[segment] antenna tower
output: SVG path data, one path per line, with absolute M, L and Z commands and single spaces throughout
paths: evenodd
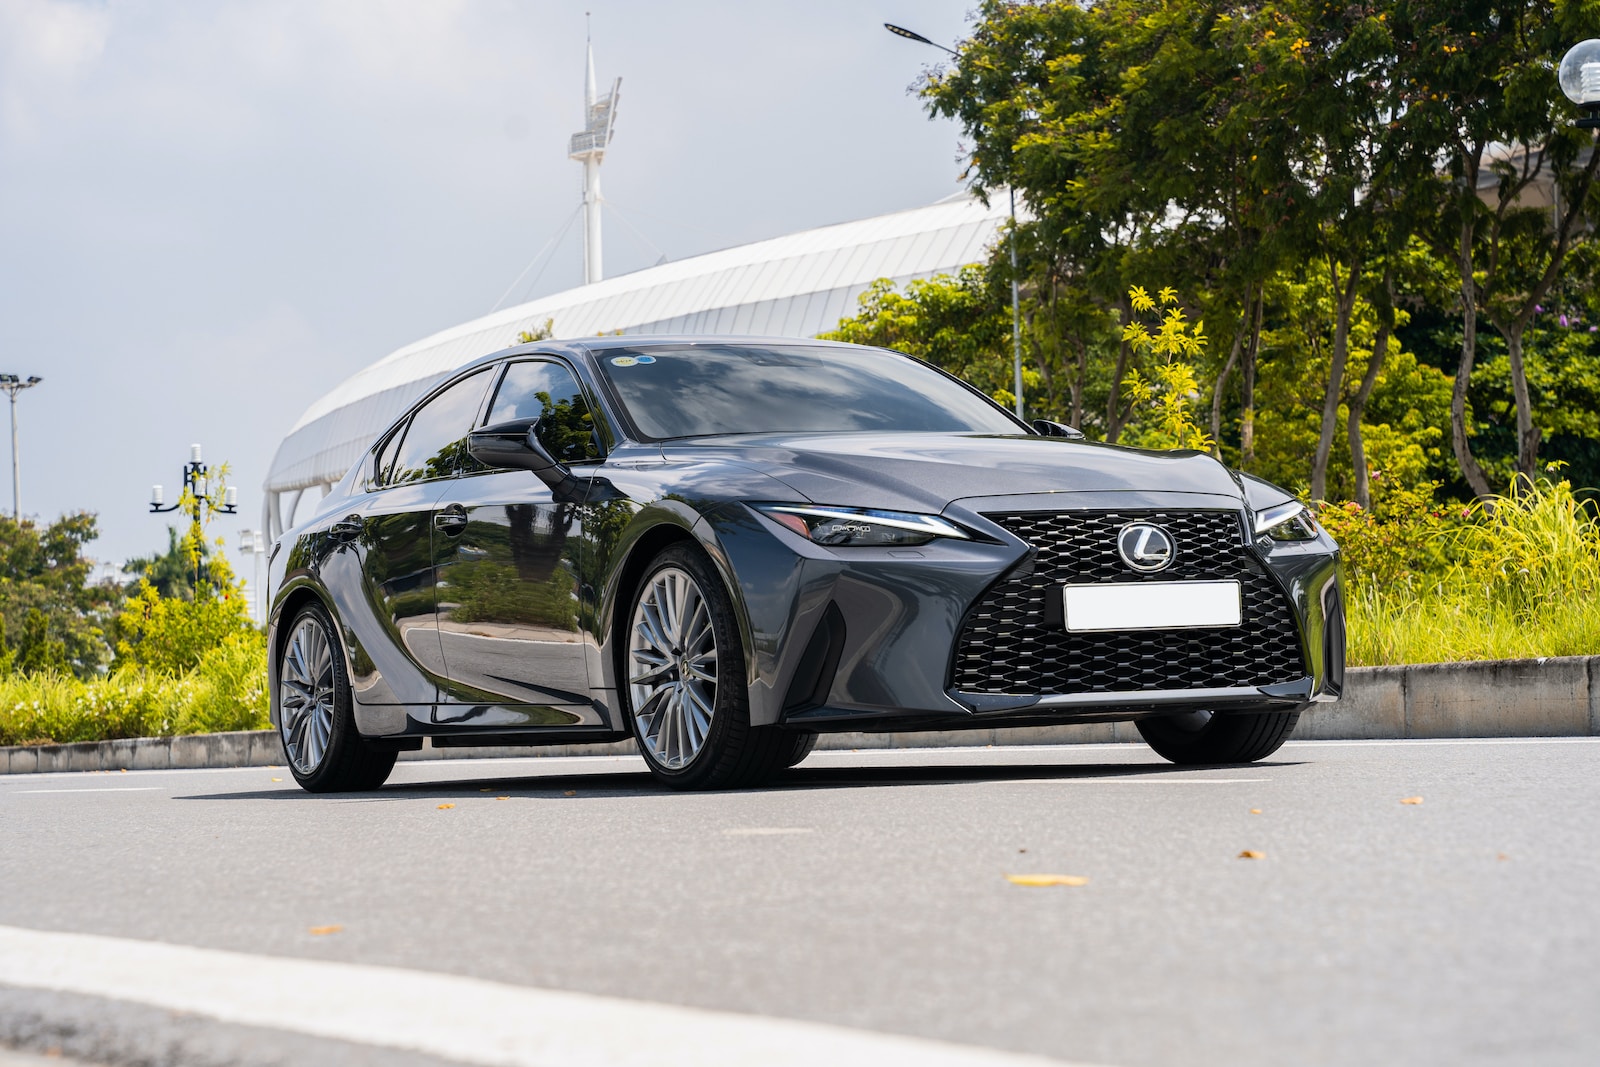
M 569 147 L 569 158 L 582 162 L 584 170 L 584 278 L 586 285 L 602 280 L 600 167 L 607 146 L 612 138 L 621 79 L 616 79 L 610 92 L 603 97 L 597 95 L 593 51 L 591 38 L 587 50 L 585 106 L 585 124 L 582 131 L 571 136 Z

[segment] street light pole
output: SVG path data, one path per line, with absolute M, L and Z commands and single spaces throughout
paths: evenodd
M 1019 419 L 1024 419 L 1022 349 L 1020 334 L 1020 307 L 1016 234 L 1015 192 L 1008 182 L 1008 190 L 1010 198 L 1010 228 L 1009 232 L 1014 363 L 1014 381 L 1015 413 Z
M 12 374 L 0 374 L 0 388 L 9 394 L 10 403 L 12 464 L 13 468 L 13 504 L 14 520 L 20 523 L 20 467 L 19 444 L 16 403 L 18 393 L 27 388 L 33 387 L 42 381 L 41 377 L 33 376 L 23 379 L 18 375 Z
M 1016 211 L 1014 187 L 1008 178 L 1008 189 L 1010 208 L 1009 255 L 1011 270 L 1011 296 L 1012 310 L 1015 413 L 1019 419 L 1024 419 L 1022 344 L 1020 334 L 1020 300 L 1018 275 L 1019 271 L 1016 238 Z M 900 37 L 938 48 L 959 60 L 959 53 L 906 28 L 884 22 L 885 29 Z

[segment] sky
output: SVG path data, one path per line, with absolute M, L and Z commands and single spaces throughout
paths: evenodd
M 148 514 L 150 485 L 160 482 L 174 501 L 191 443 L 202 443 L 207 463 L 229 462 L 241 513 L 219 518 L 209 531 L 236 547 L 242 530 L 261 527 L 261 484 L 278 443 L 309 403 L 357 370 L 409 342 L 487 312 L 576 211 L 582 167 L 566 158 L 567 137 L 582 127 L 585 13 L 590 12 L 599 84 L 623 78 L 616 133 L 602 169 L 607 276 L 788 232 L 928 204 L 961 188 L 960 131 L 951 121 L 930 119 L 909 88 L 943 54 L 883 30 L 892 21 L 951 46 L 967 31 L 973 0 L 587 0 L 571 3 L 489 0 L 239 0 L 221 4 L 150 0 L 0 0 L 0 371 L 45 379 L 18 398 L 23 516 L 45 522 L 81 509 L 98 513 L 101 535 L 88 552 L 108 567 L 164 548 L 169 517 Z M 581 240 L 576 222 L 506 301 L 528 300 L 581 283 Z

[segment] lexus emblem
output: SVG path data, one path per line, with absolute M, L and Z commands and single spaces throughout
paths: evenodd
M 1156 572 L 1164 569 L 1171 564 L 1175 556 L 1175 546 L 1170 534 L 1159 526 L 1147 523 L 1132 523 L 1122 528 L 1118 535 L 1117 544 L 1119 555 L 1130 568 L 1142 572 Z

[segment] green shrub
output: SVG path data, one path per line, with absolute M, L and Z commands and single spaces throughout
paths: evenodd
M 118 620 L 119 637 L 115 667 L 139 667 L 176 676 L 197 668 L 204 656 L 230 639 L 256 632 L 244 597 L 229 585 L 219 592 L 200 595 L 191 600 L 162 596 L 148 581 L 141 579 L 137 594 L 129 598 Z
M 232 730 L 261 729 L 268 727 L 265 646 L 259 634 L 231 635 L 203 655 L 195 669 L 179 676 L 130 666 L 118 669 L 107 677 L 85 681 L 58 671 L 27 675 L 16 673 L 0 679 L 0 745 L 59 743 Z
M 264 640 L 257 634 L 232 634 L 206 653 L 186 680 L 192 686 L 188 701 L 179 711 L 175 733 L 190 733 L 264 729 L 269 726 L 266 652 Z

